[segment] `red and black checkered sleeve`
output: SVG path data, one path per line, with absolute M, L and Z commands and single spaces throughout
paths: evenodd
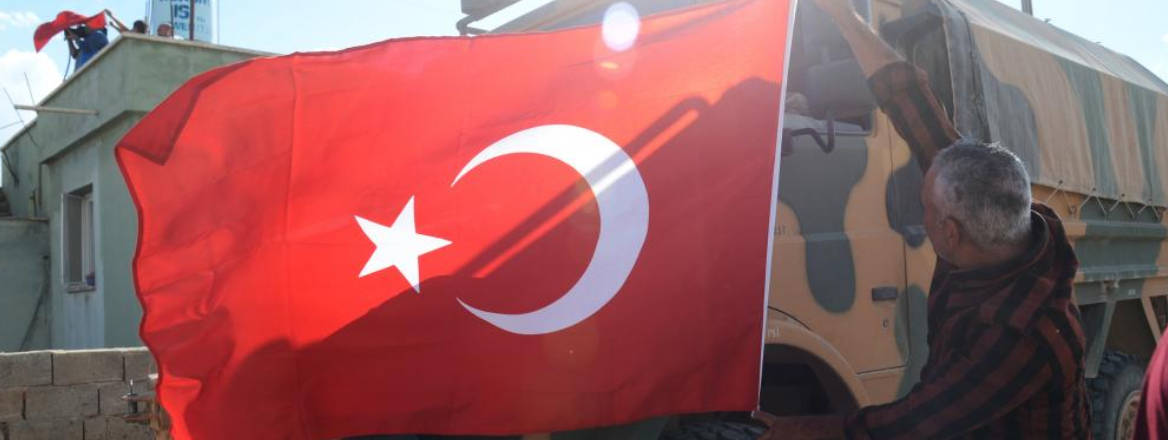
M 908 62 L 896 62 L 883 67 L 868 79 L 869 86 L 881 109 L 888 115 L 896 130 L 906 141 L 923 168 L 927 169 L 932 160 L 939 151 L 955 142 L 959 136 L 952 122 L 948 119 L 946 111 L 929 87 L 927 73 Z
M 902 439 L 951 438 L 968 434 L 1006 414 L 1045 387 L 1052 376 L 1048 358 L 1040 353 L 1046 346 L 1012 328 L 973 322 L 962 334 L 967 335 L 968 348 L 955 351 L 943 360 L 904 397 L 889 404 L 866 407 L 848 417 L 844 425 L 849 439 Z

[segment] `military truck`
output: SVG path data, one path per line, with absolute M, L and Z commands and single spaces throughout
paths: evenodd
M 1132 59 L 992 0 L 853 0 L 857 8 L 883 37 L 930 75 L 931 86 L 965 137 L 1000 142 L 1021 157 L 1033 179 L 1033 198 L 1050 206 L 1062 217 L 1081 263 L 1074 289 L 1088 343 L 1086 368 L 1092 394 L 1092 419 L 1097 439 L 1128 438 L 1145 365 L 1168 319 L 1168 261 L 1165 214 L 1168 201 L 1168 151 L 1168 85 Z M 770 306 L 768 313 L 761 404 L 763 410 L 784 416 L 838 413 L 898 398 L 916 382 L 926 355 L 926 303 L 935 255 L 921 225 L 923 211 L 918 196 L 923 174 L 907 146 L 873 102 L 852 52 L 830 20 L 810 2 L 803 2 L 797 13 L 790 58 L 787 115 L 785 119 Z M 613 0 L 557 0 L 506 23 L 492 32 L 539 31 L 599 23 Z M 719 416 L 678 418 L 664 436 L 670 438 L 728 438 L 753 431 Z M 476 33 L 473 22 L 514 1 L 462 1 L 467 17 L 457 24 L 464 33 Z M 643 16 L 709 0 L 627 0 Z

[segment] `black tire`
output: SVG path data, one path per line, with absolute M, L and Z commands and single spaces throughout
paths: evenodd
M 1133 393 L 1137 396 L 1141 389 L 1145 369 L 1142 363 L 1133 356 L 1125 353 L 1109 351 L 1104 353 L 1097 378 L 1088 380 L 1088 386 L 1091 396 L 1092 429 L 1094 440 L 1122 440 L 1117 438 L 1117 426 L 1123 419 L 1122 411 L 1131 410 L 1127 404 Z
M 746 423 L 714 421 L 705 421 L 701 422 L 686 423 L 676 427 L 670 428 L 663 432 L 659 438 L 661 440 L 755 440 L 765 431 L 764 427 Z

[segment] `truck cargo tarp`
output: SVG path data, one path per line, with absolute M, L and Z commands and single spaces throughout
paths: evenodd
M 963 135 L 1001 142 L 1023 157 L 1035 183 L 1109 199 L 1163 206 L 1167 203 L 1164 187 L 1168 171 L 1168 85 L 1135 60 L 992 0 L 934 0 L 930 10 L 942 18 L 952 93 L 953 115 Z

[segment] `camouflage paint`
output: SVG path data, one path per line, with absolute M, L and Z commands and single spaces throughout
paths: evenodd
M 1080 216 L 1087 227 L 1084 236 L 1075 241 L 1075 251 L 1080 261 L 1080 273 L 1085 281 L 1144 278 L 1155 275 L 1159 270 L 1158 262 L 1162 242 L 1168 235 L 1168 231 L 1149 208 L 1133 218 L 1124 206 L 1118 206 L 1108 214 L 1107 209 L 1114 203 L 1106 200 L 1101 207 L 1098 202 L 1090 201 L 1083 207 Z
M 1157 274 L 1161 245 L 1168 233 L 1164 224 L 1148 209 L 1134 213 L 1125 206 L 1115 205 L 1114 201 L 1087 201 L 1078 215 L 1086 225 L 1085 235 L 1074 243 L 1081 267 L 1080 271 L 1085 281 L 1124 279 L 1120 294 L 1126 294 L 1128 290 L 1142 296 L 1143 278 Z M 1128 146 L 1105 144 L 1108 138 L 1107 115 L 1103 114 L 1102 89 L 1099 73 L 1068 61 L 1060 60 L 1082 103 L 1092 149 L 1099 192 L 1115 191 L 1115 176 L 1111 167 L 1109 148 L 1123 148 Z M 1156 113 L 1156 94 L 1128 84 L 1127 97 L 1136 122 L 1135 126 L 1146 192 L 1163 196 L 1154 143 L 1154 124 Z
M 905 244 L 912 248 L 917 248 L 924 244 L 926 236 L 923 226 L 923 206 L 919 196 L 923 181 L 923 174 L 918 161 L 912 157 L 907 163 L 895 169 L 888 179 L 886 185 L 886 201 L 885 212 L 889 223 L 892 227 L 904 240 Z
M 980 92 L 985 77 L 992 77 L 1018 91 L 1034 110 L 1036 163 L 1040 168 L 1030 169 L 1032 182 L 1076 192 L 1089 193 L 1095 186 L 1092 156 L 1083 110 L 1064 69 L 1054 56 L 1010 37 L 979 27 L 970 30 L 977 47 L 976 61 L 969 67 L 979 79 L 973 80 L 955 74 L 955 81 L 975 82 L 957 105 L 958 112 L 974 112 L 987 106 L 984 102 L 992 91 Z M 1011 109 L 998 106 L 1003 115 L 992 116 L 988 114 L 980 117 L 988 123 L 1012 116 Z M 958 118 L 959 123 L 974 118 L 968 114 L 965 119 Z M 1009 142 L 1022 142 L 1016 139 Z
M 1034 110 L 1029 100 L 1018 87 L 999 81 L 989 70 L 981 69 L 984 85 L 986 106 L 991 121 L 989 137 L 980 140 L 988 142 L 997 142 L 1013 152 L 1023 161 L 1031 178 L 1039 180 L 1042 176 L 1042 166 Z
M 795 213 L 799 229 L 805 240 L 806 275 L 813 298 L 824 309 L 834 313 L 842 313 L 849 310 L 855 300 L 856 285 L 855 266 L 851 245 L 845 233 L 844 216 L 849 196 L 866 169 L 868 158 L 867 146 L 862 137 L 838 136 L 836 148 L 829 154 L 817 148 L 806 148 L 812 142 L 805 138 L 797 140 L 805 148 L 797 148 L 793 154 L 783 157 L 780 166 L 779 199 Z
M 898 386 L 897 397 L 904 397 L 920 379 L 920 373 L 927 360 L 929 351 L 927 340 L 927 294 L 919 285 L 913 284 L 908 287 L 905 295 L 897 306 L 908 309 L 896 315 L 903 318 L 896 321 L 897 346 L 903 358 L 907 360 L 903 373 Z
M 1075 284 L 1074 293 L 1076 303 L 1083 307 L 1095 307 L 1092 311 L 1103 313 L 1101 320 L 1092 320 L 1092 314 L 1084 315 L 1084 327 L 1087 332 L 1088 350 L 1086 364 L 1088 377 L 1094 377 L 1098 370 L 1100 360 L 1105 349 L 1111 325 L 1110 313 L 1116 301 L 1137 298 L 1145 295 L 1146 278 L 1155 275 L 1159 270 L 1158 263 L 1163 243 L 1168 231 L 1151 210 L 1145 210 L 1134 216 L 1122 206 L 1109 212 L 1106 205 L 1088 201 L 1079 214 L 1086 226 L 1084 235 L 1073 243 L 1080 262 L 1079 274 L 1084 282 Z M 1104 288 L 1105 283 L 1114 280 L 1119 280 L 1114 290 Z
M 1136 124 L 1139 149 L 1141 155 L 1145 188 L 1144 199 L 1160 204 L 1165 203 L 1165 195 L 1160 178 L 1155 148 L 1155 123 L 1157 115 L 1157 101 L 1158 94 L 1134 85 L 1126 84 L 1128 99 Z
M 948 46 L 951 68 L 946 71 L 952 79 L 955 104 L 954 117 L 959 133 L 963 136 L 985 142 L 999 142 L 1019 156 L 1032 179 L 1041 179 L 1043 166 L 1039 149 L 1038 126 L 1033 105 L 1021 88 L 1014 84 L 1002 80 L 989 69 L 977 41 L 970 32 L 969 25 L 960 11 L 948 3 L 937 3 L 938 10 L 945 18 L 944 25 L 948 30 Z M 971 75 L 954 75 L 949 71 L 976 72 Z
M 1108 130 L 1104 104 L 1103 89 L 1098 72 L 1063 58 L 1057 59 L 1072 87 L 1073 92 L 1078 99 L 1084 118 L 1082 124 L 1086 127 L 1090 149 L 1094 174 L 1095 190 L 1096 194 L 1113 195 L 1119 193 L 1110 150 Z

